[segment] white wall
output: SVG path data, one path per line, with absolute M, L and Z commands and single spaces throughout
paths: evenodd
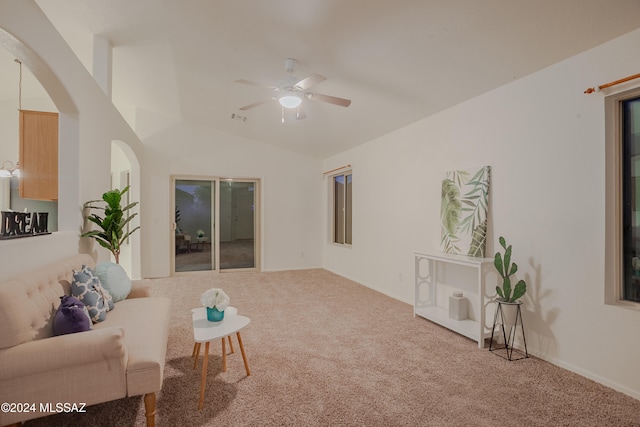
M 144 146 L 33 1 L 0 0 L 0 29 L 6 30 L 6 37 L 0 32 L 0 42 L 27 66 L 48 92 L 60 113 L 60 230 L 79 234 L 82 227 L 82 202 L 97 198 L 109 188 L 110 174 L 111 140 L 125 141 L 132 149 L 141 165 L 140 205 L 142 277 L 168 276 L 172 248 L 169 240 L 173 209 L 169 206 L 170 176 L 174 174 L 258 178 L 262 179 L 262 269 L 271 270 L 321 267 L 322 263 L 321 229 L 321 161 L 224 134 L 205 132 L 200 128 L 186 124 L 171 126 L 158 133 L 150 135 L 143 129 L 135 129 L 145 137 Z M 11 269 L 0 271 L 0 279 L 80 251 L 95 251 L 100 260 L 109 260 L 109 253 L 95 245 L 88 249 L 86 238 L 71 244 L 68 235 L 59 251 L 51 253 L 39 248 L 36 236 L 20 244 L 20 252 L 9 241 L 0 242 L 0 259 L 11 264 Z M 35 260 L 26 260 L 22 247 L 34 254 Z M 144 112 L 137 111 L 135 117 L 145 119 Z M 59 239 L 63 235 L 55 233 L 51 239 Z
M 60 233 L 0 243 L 1 279 L 85 249 L 77 236 L 82 225 L 81 202 L 100 196 L 109 185 L 109 163 L 111 140 L 125 140 L 135 151 L 142 164 L 141 208 L 142 212 L 143 276 L 167 276 L 173 206 L 169 206 L 170 174 L 194 174 L 261 178 L 263 182 L 263 266 L 265 270 L 317 267 L 324 261 L 326 268 L 405 301 L 412 302 L 413 250 L 438 251 L 440 183 L 445 170 L 487 164 L 492 166 L 491 210 L 489 252 L 495 251 L 497 235 L 505 235 L 514 246 L 514 255 L 528 284 L 525 319 L 529 348 L 533 353 L 640 398 L 640 371 L 636 367 L 640 341 L 635 338 L 640 312 L 604 305 L 604 115 L 602 94 L 583 95 L 584 88 L 639 72 L 640 64 L 637 48 L 640 43 L 640 30 L 633 33 L 328 160 L 322 162 L 224 134 L 208 134 L 193 126 L 175 126 L 145 139 L 145 149 L 32 0 L 0 0 L 0 44 L 31 66 L 61 113 L 60 180 Z M 320 172 L 348 163 L 354 166 L 354 246 L 350 249 L 328 245 L 326 187 Z
M 529 352 L 611 386 L 640 399 L 640 371 L 637 367 L 640 345 L 637 335 L 640 311 L 604 305 L 605 186 L 604 131 L 604 94 L 583 95 L 586 88 L 637 73 L 640 68 L 640 56 L 636 55 L 640 40 L 640 30 L 375 140 L 325 161 L 324 168 L 328 170 L 347 163 L 353 164 L 353 247 L 349 249 L 331 245 L 325 236 L 325 268 L 413 304 L 413 251 L 439 252 L 440 235 L 440 184 L 446 170 L 485 165 L 492 165 L 488 255 L 496 253 L 498 236 L 505 236 L 513 246 L 513 257 L 520 267 L 519 277 L 527 280 L 524 315 Z
M 89 239 L 78 238 L 83 224 L 81 207 L 84 201 L 98 198 L 109 186 L 109 160 L 112 140 L 125 140 L 140 157 L 143 148 L 136 136 L 44 15 L 32 0 L 0 0 L 0 45 L 8 50 L 17 58 L 21 60 L 48 93 L 60 114 L 59 157 L 59 177 L 58 226 L 59 232 L 48 235 L 0 242 L 0 258 L 2 265 L 0 272 L 0 280 L 76 253 L 91 251 L 100 261 L 109 259 L 107 252 L 96 245 L 89 247 Z
M 143 192 L 153 195 L 146 208 L 152 211 L 142 220 L 143 241 L 150 242 L 142 255 L 144 277 L 161 277 L 170 275 L 170 258 L 174 252 L 170 240 L 174 209 L 170 203 L 171 187 L 171 175 L 191 175 L 207 177 L 246 178 L 257 178 L 261 180 L 262 236 L 262 271 L 292 269 L 317 268 L 322 266 L 322 214 L 322 184 L 321 161 L 224 133 L 217 133 L 188 123 L 170 127 L 143 140 L 148 147 L 146 158 L 147 172 L 142 178 Z

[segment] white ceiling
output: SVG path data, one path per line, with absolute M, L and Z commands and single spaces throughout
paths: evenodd
M 113 46 L 113 101 L 125 116 L 135 110 L 136 130 L 143 139 L 159 133 L 169 126 L 180 124 L 208 128 L 256 140 L 324 159 L 534 72 L 640 27 L 640 0 L 210 0 L 36 0 L 84 64 L 91 70 L 93 35 L 109 38 Z M 271 97 L 270 89 L 233 83 L 237 78 L 273 84 L 285 76 L 284 58 L 295 57 L 299 64 L 295 75 L 302 78 L 314 72 L 328 78 L 311 89 L 315 92 L 352 99 L 352 105 L 346 108 L 305 99 L 306 120 L 281 122 L 281 110 L 275 100 L 245 112 L 237 108 Z M 16 63 L 2 51 L 0 73 L 16 73 Z M 0 97 L 15 97 L 15 84 L 6 92 L 0 86 Z M 232 113 L 248 117 L 246 121 L 231 119 Z

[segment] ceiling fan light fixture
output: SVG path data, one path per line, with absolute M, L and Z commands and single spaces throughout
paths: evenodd
M 296 108 L 301 104 L 302 100 L 301 98 L 295 95 L 289 94 L 279 97 L 278 101 L 282 107 L 290 109 L 295 108 Z

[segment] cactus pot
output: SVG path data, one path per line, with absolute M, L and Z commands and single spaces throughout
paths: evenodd
M 514 302 L 507 302 L 500 299 L 495 300 L 498 304 L 497 310 L 499 310 L 500 314 L 499 319 L 505 326 L 512 327 L 516 324 L 517 318 L 518 308 L 523 302 L 519 300 Z

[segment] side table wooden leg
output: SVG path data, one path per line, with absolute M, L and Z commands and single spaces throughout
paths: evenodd
M 197 367 L 200 349 L 201 347 L 201 343 L 195 343 L 194 346 L 194 356 L 193 354 L 194 360 L 194 365 L 193 369 L 196 369 Z
M 231 337 L 231 336 L 232 335 L 228 336 L 228 341 L 230 349 L 230 353 L 232 354 L 234 353 L 234 349 Z
M 222 371 L 225 372 L 227 371 L 226 354 L 225 341 L 225 337 L 222 337 Z
M 248 376 L 250 376 L 250 371 L 245 351 L 243 345 L 241 337 L 239 330 L 236 334 L 243 359 L 244 364 L 247 375 Z
M 206 342 L 205 346 L 205 350 L 203 363 L 200 394 L 198 409 L 202 409 L 203 407 L 207 376 L 208 359 L 209 351 L 209 342 Z

